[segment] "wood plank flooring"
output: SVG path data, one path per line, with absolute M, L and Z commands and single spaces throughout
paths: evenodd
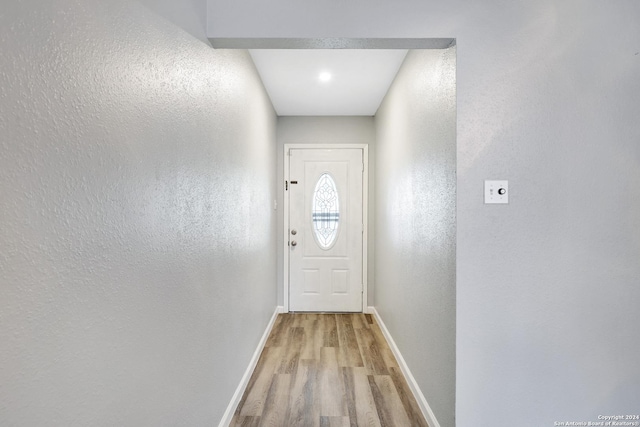
M 351 314 L 289 313 L 278 316 L 259 361 L 233 418 L 230 426 L 315 427 L 393 426 L 428 427 L 388 345 L 373 316 L 364 314 Z

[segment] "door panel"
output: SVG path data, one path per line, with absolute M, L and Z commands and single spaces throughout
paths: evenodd
M 289 166 L 289 298 L 291 311 L 362 311 L 363 201 L 363 153 L 361 149 L 290 149 Z

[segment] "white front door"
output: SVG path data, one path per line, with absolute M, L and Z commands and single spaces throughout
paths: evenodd
M 363 149 L 312 149 L 296 148 L 289 151 L 289 310 L 297 311 L 361 312 L 363 307 L 363 157 Z

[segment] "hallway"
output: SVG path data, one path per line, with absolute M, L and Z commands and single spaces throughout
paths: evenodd
M 369 151 L 368 231 L 363 304 L 400 348 L 412 389 L 430 427 L 542 427 L 569 420 L 597 421 L 598 414 L 637 414 L 640 391 L 640 129 L 640 2 L 636 0 L 503 2 L 425 1 L 328 2 L 195 0 L 58 0 L 4 2 L 0 25 L 0 426 L 229 426 L 270 327 L 281 312 L 289 309 L 287 242 L 291 233 L 283 220 L 287 195 L 285 146 L 292 144 L 367 144 Z M 391 411 L 407 412 L 403 394 L 394 391 L 392 403 L 380 399 L 400 375 L 379 347 L 380 335 L 363 317 L 308 317 L 282 316 L 235 421 L 280 427 L 299 417 L 313 417 L 313 424 L 391 422 Z M 404 40 L 409 51 L 375 115 L 307 115 L 278 113 L 248 48 L 276 49 L 365 47 L 369 50 L 396 46 Z M 509 204 L 484 204 L 484 181 L 509 180 Z M 319 72 L 332 71 L 334 85 L 342 81 L 338 70 L 310 70 L 309 78 L 320 91 Z M 414 43 L 456 42 L 443 49 L 417 49 Z M 309 92 L 290 86 L 287 93 L 309 99 Z M 384 364 L 362 352 L 374 348 Z
M 418 406 L 378 325 L 372 315 L 363 314 L 280 314 L 272 330 L 259 361 L 233 419 L 232 426 L 427 426 Z

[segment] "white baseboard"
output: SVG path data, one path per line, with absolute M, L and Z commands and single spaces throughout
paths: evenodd
M 430 427 L 441 427 L 438 422 L 425 397 L 421 391 L 417 383 L 405 361 L 375 307 L 368 307 L 368 312 L 374 315 L 382 332 L 390 347 L 392 352 L 397 360 L 400 368 L 422 412 L 422 413 Z
M 257 347 L 243 376 L 218 426 L 219 427 L 229 427 L 236 409 L 241 400 L 250 379 L 253 373 L 276 319 L 278 314 L 283 312 L 284 308 L 281 306 L 277 306 L 273 315 L 268 324 L 264 333 L 259 342 Z

